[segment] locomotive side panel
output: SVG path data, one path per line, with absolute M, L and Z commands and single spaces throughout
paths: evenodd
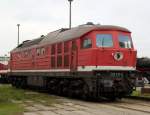
M 30 49 L 26 50 L 13 53 L 11 53 L 11 69 L 14 70 L 29 70 L 34 68 L 34 57 L 35 53 L 34 55 L 34 49 Z
M 92 58 L 94 58 L 93 47 L 94 49 L 94 37 L 92 32 L 89 33 L 83 36 L 79 39 L 80 43 L 78 46 L 78 66 L 83 66 L 83 67 L 87 65 L 93 65 L 93 61 L 94 61 L 96 60 Z
M 49 54 L 50 50 L 50 47 L 46 46 L 41 46 L 43 47 L 38 47 L 37 46 L 36 51 L 33 58 L 35 66 L 36 71 L 37 70 L 39 70 L 48 69 L 46 70 L 50 69 L 50 52 Z

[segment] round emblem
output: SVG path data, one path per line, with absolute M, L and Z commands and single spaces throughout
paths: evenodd
M 122 60 L 123 58 L 123 53 L 119 52 L 116 52 L 114 55 L 114 59 L 118 61 Z

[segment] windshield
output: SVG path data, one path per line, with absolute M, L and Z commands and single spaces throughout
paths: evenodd
M 119 35 L 119 44 L 121 48 L 132 48 L 131 41 L 130 37 L 126 35 Z
M 111 34 L 97 34 L 96 39 L 96 46 L 99 47 L 113 47 L 113 43 L 112 36 Z

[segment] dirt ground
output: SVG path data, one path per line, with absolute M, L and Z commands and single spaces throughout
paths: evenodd
M 25 109 L 24 115 L 150 115 L 150 102 L 138 101 L 126 99 L 121 100 L 114 102 L 89 102 L 80 100 L 64 98 L 65 97 L 60 97 L 57 101 L 61 103 L 56 103 L 49 106 L 43 103 L 44 104 L 37 104 L 31 101 L 27 101 L 22 105 L 26 108 Z

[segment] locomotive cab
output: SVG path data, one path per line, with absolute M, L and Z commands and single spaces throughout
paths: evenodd
M 134 60 L 136 59 L 136 51 L 135 51 L 133 46 L 131 37 L 130 33 L 121 32 L 117 31 L 107 32 L 95 32 L 95 47 L 97 50 L 97 58 L 96 65 L 99 66 L 100 64 L 101 68 L 101 69 L 108 70 L 135 70 L 135 65 L 136 65 Z
M 81 39 L 81 49 L 79 52 L 79 64 L 78 70 L 81 71 L 86 71 L 88 70 L 93 71 L 97 70 L 114 71 L 134 71 L 136 66 L 136 50 L 135 50 L 133 45 L 131 36 L 131 32 L 122 31 L 118 30 L 106 30 L 100 31 L 102 30 L 96 30 Z M 86 62 L 85 64 L 82 58 L 83 57 Z M 81 62 L 80 60 L 81 58 Z

